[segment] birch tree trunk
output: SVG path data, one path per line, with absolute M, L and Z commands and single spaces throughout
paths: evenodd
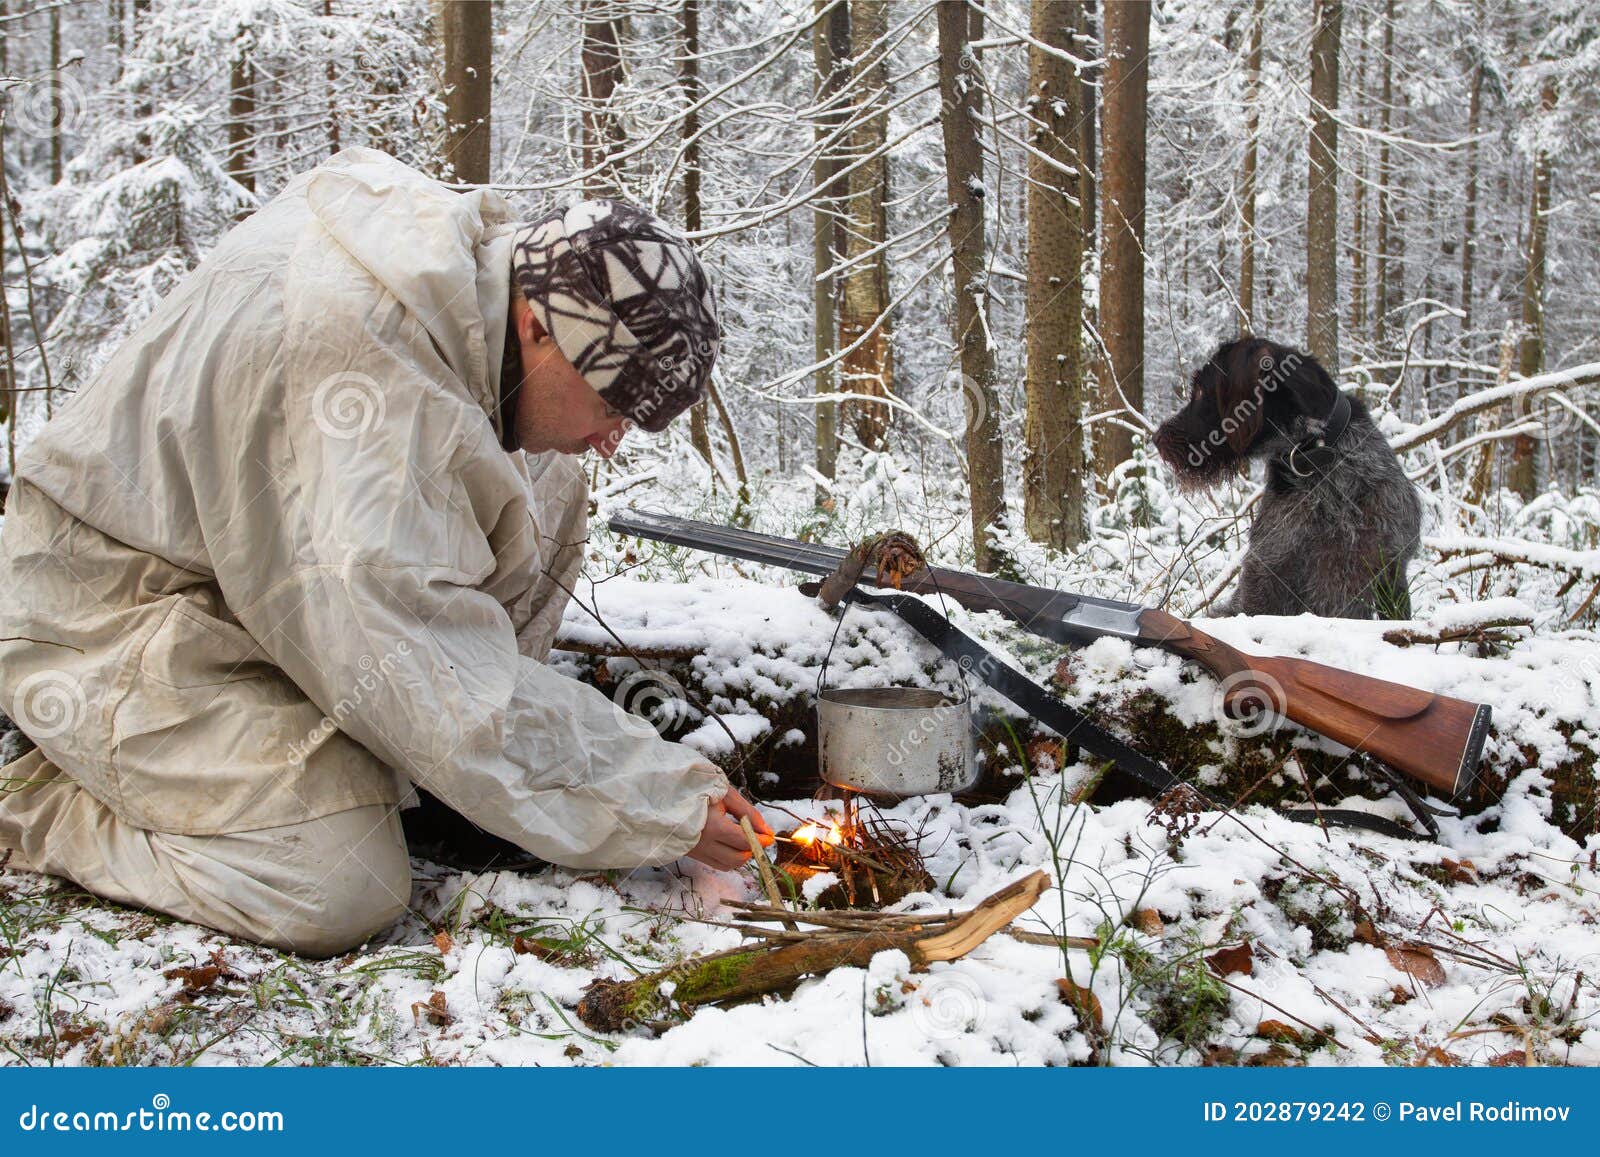
M 1338 362 L 1337 199 L 1337 127 L 1334 117 L 1338 107 L 1339 55 L 1343 0 L 1317 0 L 1311 46 L 1311 129 L 1308 147 L 1308 190 L 1306 236 L 1307 258 L 1307 344 L 1310 352 L 1336 379 Z
M 859 112 L 851 141 L 852 162 L 861 162 L 849 175 L 849 206 L 846 257 L 856 260 L 886 241 L 888 180 L 886 145 L 888 72 L 880 41 L 887 33 L 887 4 L 882 0 L 850 0 L 850 22 L 856 84 L 854 105 L 867 104 L 867 112 Z M 841 384 L 847 392 L 886 397 L 893 393 L 893 360 L 890 328 L 887 255 L 884 251 L 859 263 L 843 276 L 838 340 L 847 351 L 841 359 Z M 868 449 L 882 449 L 892 416 L 887 406 L 873 402 L 851 402 L 844 411 L 860 443 Z
M 988 299 L 983 155 L 978 133 L 981 89 L 970 41 L 969 7 L 965 0 L 942 0 L 937 4 L 941 114 L 949 201 L 954 208 L 948 222 L 955 285 L 954 333 L 968 410 L 965 432 L 971 502 L 972 529 L 977 568 L 983 572 L 996 570 L 997 554 L 988 541 L 991 529 L 1004 524 L 1003 458 L 992 354 L 988 339 Z
M 1100 384 L 1102 410 L 1143 410 L 1144 311 L 1144 261 L 1148 53 L 1151 6 L 1148 0 L 1117 0 L 1103 6 L 1102 18 L 1105 61 L 1102 102 L 1100 195 L 1101 211 L 1100 331 L 1105 345 L 1105 365 Z M 1121 425 L 1102 424 L 1097 437 L 1097 471 L 1103 479 L 1132 454 L 1132 432 Z
M 1026 406 L 1023 487 L 1025 529 L 1031 539 L 1065 550 L 1075 546 L 1084 538 L 1084 456 L 1082 350 L 1082 267 L 1085 247 L 1080 160 L 1074 147 L 1081 110 L 1079 80 L 1069 63 L 1033 45 L 1029 51 L 1029 110 L 1037 120 L 1029 136 L 1036 151 L 1028 160 L 1026 322 Z M 1031 36 L 1040 45 L 1064 49 L 1075 46 L 1072 34 L 1082 6 L 1053 0 L 1031 0 Z
M 847 244 L 839 206 L 846 190 L 835 180 L 843 166 L 840 144 L 825 142 L 843 121 L 843 113 L 831 111 L 821 114 L 815 132 L 818 150 L 813 169 L 814 184 L 821 192 L 813 207 L 813 254 L 814 360 L 821 366 L 815 376 L 815 392 L 823 396 L 836 390 L 837 368 L 830 363 L 838 349 L 838 321 L 839 277 L 825 272 L 839 261 Z M 814 98 L 819 107 L 835 96 L 848 77 L 851 40 L 848 6 L 840 1 L 813 28 Z M 815 464 L 818 475 L 831 480 L 836 476 L 838 406 L 828 403 L 816 406 Z M 831 0 L 813 0 L 814 13 L 821 16 Z M 827 492 L 819 485 L 815 498 L 819 505 L 827 499 Z
M 446 116 L 445 161 L 454 180 L 467 183 L 487 183 L 490 178 L 491 81 L 492 55 L 492 5 L 480 3 L 454 3 L 449 0 L 436 0 L 436 13 L 443 52 Z

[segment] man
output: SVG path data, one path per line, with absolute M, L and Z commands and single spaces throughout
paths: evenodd
M 482 828 L 556 864 L 587 868 L 659 865 L 685 855 L 727 870 L 749 857 L 737 817 L 772 833 L 712 763 L 622 714 L 605 696 L 544 666 L 587 534 L 587 485 L 571 454 L 610 454 L 631 423 L 657 432 L 703 393 L 720 337 L 711 292 L 688 243 L 655 218 L 621 202 L 586 202 L 523 227 L 491 191 L 458 194 L 372 149 L 348 149 L 296 180 L 219 244 L 21 455 L 0 541 L 0 704 L 38 746 L 0 772 L 0 845 L 17 865 L 67 877 L 90 891 L 311 956 L 345 952 L 399 917 L 410 898 L 409 862 L 398 810 L 421 786 Z

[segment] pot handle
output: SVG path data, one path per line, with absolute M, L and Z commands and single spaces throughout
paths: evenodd
M 843 598 L 834 632 L 820 668 L 814 698 L 819 701 L 825 688 L 828 667 L 850 605 L 854 601 L 848 591 Z M 956 660 L 958 679 L 962 694 L 957 702 L 970 708 L 972 693 L 968 678 L 970 664 L 964 660 Z M 809 597 L 817 597 L 823 584 L 814 580 L 799 584 L 798 591 Z

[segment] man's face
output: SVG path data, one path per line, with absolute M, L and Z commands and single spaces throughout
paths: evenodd
M 520 347 L 523 382 L 516 401 L 515 432 L 520 447 L 531 454 L 552 450 L 568 454 L 581 454 L 591 449 L 609 459 L 632 424 L 624 415 L 608 406 L 559 349 L 555 341 L 540 326 L 526 300 L 514 291 L 514 322 Z

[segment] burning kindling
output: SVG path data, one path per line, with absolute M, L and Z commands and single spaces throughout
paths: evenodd
M 845 797 L 843 812 L 827 814 L 822 820 L 807 820 L 789 832 L 780 833 L 777 865 L 797 885 L 825 871 L 839 878 L 816 898 L 819 908 L 879 908 L 893 903 L 909 894 L 934 887 L 917 847 L 920 837 L 907 832 L 881 814 L 876 806 L 853 795 Z

